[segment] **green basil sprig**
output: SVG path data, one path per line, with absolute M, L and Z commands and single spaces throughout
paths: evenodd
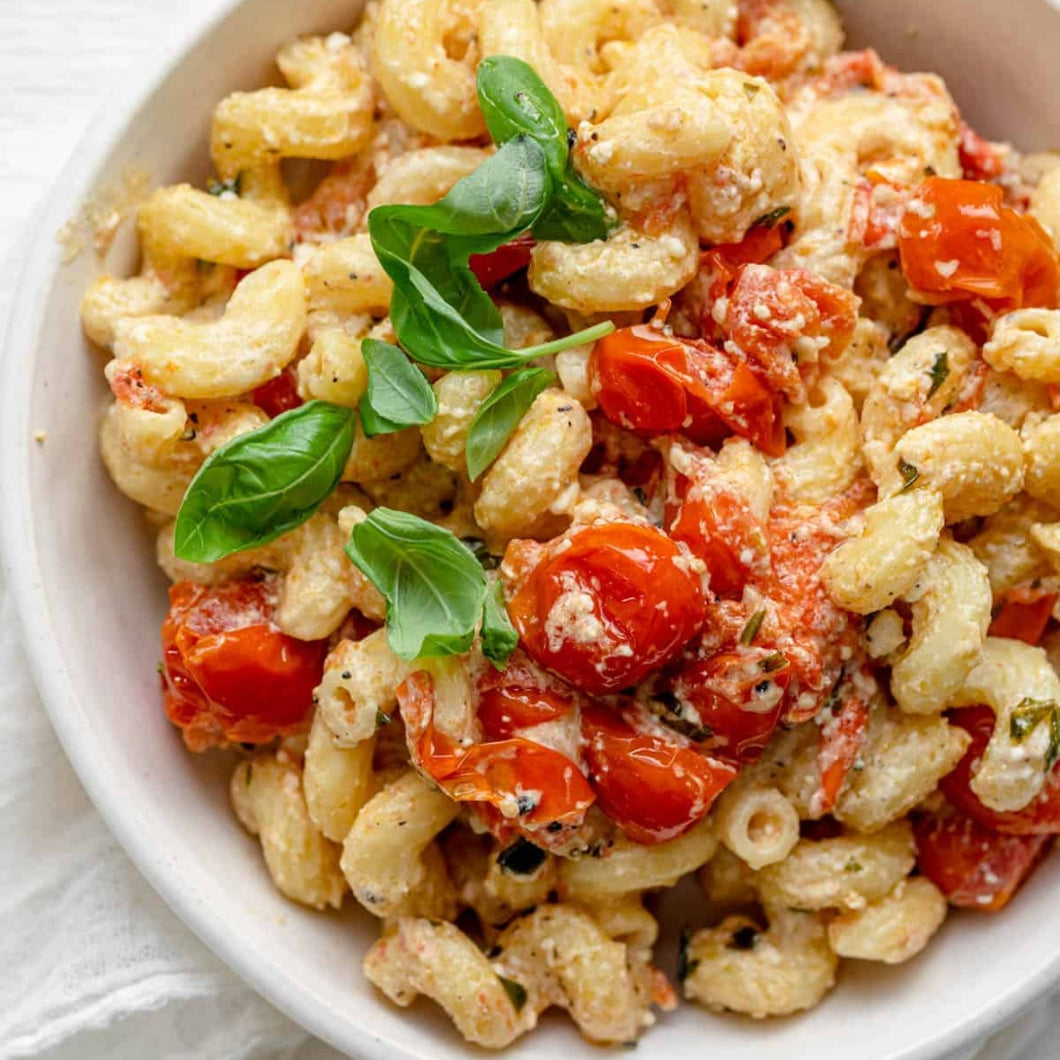
M 471 549 L 447 530 L 408 513 L 386 508 L 377 508 L 353 528 L 345 551 L 352 561 L 387 599 L 387 637 L 392 650 L 404 660 L 460 654 L 470 649 L 477 628 L 482 625 L 483 650 L 495 665 L 502 668 L 518 641 L 508 619 L 498 582 L 489 591 L 482 566 Z
M 552 186 L 551 200 L 532 228 L 533 235 L 540 239 L 581 243 L 606 238 L 611 224 L 606 205 L 601 195 L 584 183 L 574 170 L 570 160 L 570 131 L 562 108 L 542 80 L 528 64 L 511 56 L 495 55 L 480 62 L 477 74 L 478 101 L 488 129 L 495 143 L 501 145 L 520 135 L 528 135 L 543 148 Z
M 173 549 L 179 558 L 200 563 L 212 562 L 232 553 L 267 543 L 307 521 L 338 483 L 353 444 L 356 419 L 356 410 L 322 401 L 313 401 L 280 415 L 255 431 L 236 437 L 212 453 L 190 483 L 177 516 Z
M 438 406 L 435 393 L 422 373 L 399 348 L 374 338 L 365 338 L 360 346 L 368 376 L 367 387 L 358 407 L 364 433 L 367 437 L 396 432 L 411 426 L 429 423 L 436 415 Z
M 529 367 L 513 373 L 501 382 L 487 397 L 471 422 L 465 445 L 469 478 L 474 482 L 498 455 L 519 422 L 537 396 L 556 379 L 554 372 L 538 367 Z

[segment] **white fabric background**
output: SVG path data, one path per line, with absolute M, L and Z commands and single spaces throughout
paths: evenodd
M 0 579 L 0 729 L 5 741 L 0 763 L 0 1060 L 24 1056 L 61 1060 L 143 1060 L 334 1060 L 339 1054 L 311 1038 L 250 991 L 185 929 L 136 872 L 92 808 L 66 761 L 40 705 L 17 642 L 14 615 Z M 0 263 L 26 239 L 53 239 L 53 233 L 33 231 L 31 215 L 108 90 L 138 57 L 156 47 L 177 24 L 221 7 L 223 0 L 46 0 L 0 0 Z M 1060 1048 L 1048 1040 L 1057 1026 L 1041 1006 L 979 1056 L 986 1060 L 1057 1060 Z M 0 273 L 0 322 L 5 318 L 17 276 L 12 260 Z

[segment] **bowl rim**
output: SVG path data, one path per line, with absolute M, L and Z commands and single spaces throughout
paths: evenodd
M 42 296 L 63 264 L 52 234 L 78 212 L 125 127 L 191 50 L 201 45 L 245 0 L 218 0 L 209 9 L 168 28 L 166 38 L 124 70 L 71 148 L 47 195 L 31 211 L 22 226 L 44 234 L 27 249 L 10 253 L 8 263 L 19 270 L 0 354 L 0 558 L 15 608 L 17 629 L 39 696 L 66 756 L 94 806 L 131 861 L 172 912 L 209 950 L 267 1001 L 300 1026 L 345 1054 L 354 1044 L 367 1060 L 392 1060 L 395 1055 L 431 1060 L 414 1046 L 385 1037 L 331 1009 L 302 984 L 271 973 L 272 962 L 252 960 L 219 913 L 186 897 L 175 881 L 168 858 L 153 847 L 150 836 L 135 827 L 135 818 L 93 758 L 91 729 L 78 712 L 65 708 L 73 699 L 73 683 L 51 648 L 57 641 L 48 604 L 43 594 L 31 508 L 30 459 L 33 444 L 29 416 L 34 373 L 22 370 L 26 350 L 35 350 L 48 302 Z M 1000 1029 L 1060 980 L 1059 952 L 1048 964 L 998 997 L 998 1001 L 955 1024 L 940 1029 L 898 1055 L 901 1060 L 940 1060 Z M 1049 6 L 1060 7 L 1060 0 L 1042 0 Z

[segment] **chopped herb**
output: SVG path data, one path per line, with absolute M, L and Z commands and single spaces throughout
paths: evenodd
M 844 866 L 844 872 L 851 873 L 858 873 L 863 871 L 864 867 L 856 858 L 852 856 L 847 861 Z
M 499 979 L 507 994 L 516 1012 L 521 1012 L 525 1005 L 528 999 L 528 994 L 526 988 L 519 983 L 515 981 L 498 974 L 497 978 Z
M 690 958 L 688 952 L 692 936 L 691 929 L 685 926 L 680 933 L 676 973 L 677 981 L 683 982 L 694 973 L 699 964 L 698 960 Z
M 742 83 L 746 95 L 749 100 L 753 100 L 757 96 L 761 89 L 760 85 L 752 81 L 746 81 Z
M 377 708 L 375 720 L 377 729 L 381 729 L 391 722 L 391 716 L 381 709 Z
M 770 229 L 775 227 L 779 221 L 791 213 L 791 206 L 780 206 L 764 214 L 754 221 L 751 226 L 754 229 L 763 228 Z
M 744 646 L 750 646 L 753 642 L 759 631 L 765 616 L 765 610 L 759 610 L 754 613 L 748 621 L 742 631 L 739 639 L 739 643 Z
M 786 668 L 789 662 L 783 653 L 778 651 L 761 660 L 759 667 L 764 673 L 771 673 Z
M 1036 729 L 1039 724 L 1048 717 L 1049 723 L 1049 740 L 1045 757 L 1045 771 L 1049 773 L 1060 757 L 1060 705 L 1055 701 L 1036 700 L 1026 696 L 1013 711 L 1010 720 L 1010 737 L 1014 743 L 1019 744 Z
M 897 468 L 902 478 L 903 485 L 899 492 L 903 493 L 911 489 L 920 477 L 920 473 L 917 467 L 907 462 L 903 459 L 899 458 Z
M 948 377 L 950 371 L 948 361 L 948 352 L 944 350 L 936 355 L 929 373 L 931 384 L 927 397 L 931 397 L 936 393 Z
M 219 197 L 227 193 L 237 196 L 241 196 L 241 189 L 242 173 L 231 179 L 222 181 L 211 178 L 207 181 L 207 189 L 210 195 Z
M 499 853 L 497 861 L 498 865 L 502 871 L 512 875 L 524 876 L 533 874 L 544 862 L 547 856 L 546 852 L 524 838 L 520 837 Z

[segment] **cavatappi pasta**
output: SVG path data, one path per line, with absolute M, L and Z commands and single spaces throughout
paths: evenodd
M 164 709 L 190 749 L 232 755 L 231 802 L 282 895 L 316 911 L 357 903 L 380 924 L 363 973 L 395 1005 L 432 998 L 469 1043 L 501 1049 L 559 1007 L 592 1042 L 629 1044 L 680 1001 L 757 1018 L 794 1014 L 822 1002 L 850 960 L 902 964 L 927 946 L 952 907 L 997 911 L 1009 901 L 1060 830 L 1060 283 L 1056 161 L 979 138 L 935 74 L 898 72 L 872 51 L 843 51 L 843 30 L 828 0 L 372 0 L 352 32 L 294 39 L 276 56 L 284 85 L 232 93 L 213 112 L 211 184 L 158 188 L 139 209 L 140 274 L 100 277 L 83 297 L 84 332 L 110 355 L 99 450 L 117 487 L 149 512 L 171 598 L 162 633 Z M 672 969 L 657 968 L 655 896 L 693 874 L 703 887 Z M 300 197 L 285 184 L 284 159 L 316 160 L 320 183 Z

